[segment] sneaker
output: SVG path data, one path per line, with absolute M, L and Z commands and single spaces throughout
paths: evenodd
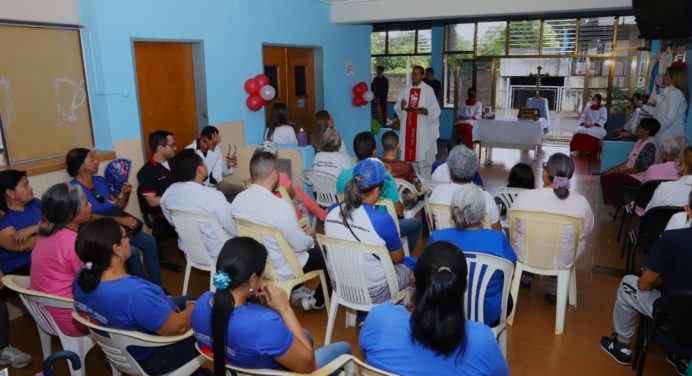
M 314 292 L 303 286 L 299 286 L 292 291 L 291 296 L 291 304 L 296 305 L 305 297 L 313 296 Z
M 625 365 L 630 365 L 632 360 L 632 352 L 629 345 L 620 343 L 615 335 L 611 337 L 605 336 L 601 338 L 600 344 L 603 351 L 610 355 L 618 364 Z
M 0 365 L 9 365 L 14 368 L 21 368 L 25 367 L 33 360 L 32 356 L 27 353 L 22 352 L 18 349 L 11 346 L 8 346 L 0 351 Z
M 666 360 L 675 370 L 678 375 L 683 376 L 688 368 L 689 358 L 684 358 L 677 354 L 672 352 L 671 352 L 666 355 Z
M 302 298 L 301 303 L 303 310 L 307 311 L 312 310 L 317 310 L 321 309 L 325 307 L 325 303 L 323 301 L 320 306 L 319 304 L 318 306 L 316 299 L 311 295 L 312 296 Z

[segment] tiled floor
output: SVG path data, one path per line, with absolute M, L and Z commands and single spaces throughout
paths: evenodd
M 601 336 L 609 334 L 612 329 L 612 308 L 619 277 L 591 273 L 594 266 L 622 268 L 623 262 L 619 257 L 619 245 L 615 239 L 617 228 L 609 215 L 609 208 L 604 207 L 601 202 L 597 176 L 587 174 L 589 170 L 597 170 L 583 160 L 576 160 L 578 174 L 573 180 L 574 189 L 588 198 L 594 210 L 596 221 L 594 230 L 587 240 L 586 251 L 577 263 L 578 308 L 568 308 L 564 334 L 560 336 L 554 336 L 555 306 L 545 302 L 543 296 L 547 279 L 538 277 L 530 289 L 520 289 L 514 325 L 508 328 L 508 360 L 512 375 L 522 376 L 553 375 L 634 375 L 630 368 L 618 365 L 608 356 L 600 350 L 598 342 Z M 32 376 L 39 371 L 41 354 L 40 345 L 34 323 L 28 315 L 11 321 L 11 344 L 31 353 L 37 358 L 28 368 L 10 371 L 12 376 Z M 496 149 L 491 153 L 492 165 L 482 163 L 481 174 L 488 190 L 504 185 L 509 168 L 518 161 L 530 162 L 534 152 Z M 327 318 L 325 311 L 307 312 L 297 309 L 298 319 L 312 334 L 318 346 L 322 346 Z M 663 350 L 654 345 L 647 360 L 646 375 L 673 375 L 672 369 L 665 363 Z M 358 329 L 352 328 L 344 329 L 343 310 L 341 310 L 335 328 L 334 341 L 347 341 L 352 344 L 355 353 L 360 356 L 357 345 Z M 87 375 L 106 375 L 111 372 L 99 350 L 92 350 L 87 357 Z M 190 288 L 190 294 L 201 294 L 208 285 L 208 274 L 193 270 Z M 183 275 L 163 270 L 163 283 L 173 293 L 181 293 Z M 550 153 L 567 152 L 566 148 L 554 147 L 544 147 L 539 154 L 536 164 L 540 181 L 540 166 Z M 182 266 L 183 260 L 177 252 L 170 249 L 166 252 Z M 62 364 L 57 367 L 57 375 L 67 375 L 66 366 Z M 56 352 L 60 348 L 55 342 L 53 347 Z

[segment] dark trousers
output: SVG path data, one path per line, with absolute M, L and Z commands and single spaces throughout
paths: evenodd
M 641 187 L 641 182 L 627 174 L 618 173 L 614 173 L 607 176 L 601 175 L 600 181 L 605 205 L 623 205 L 624 203 L 622 189 L 623 186 L 636 187 Z
M 332 288 L 330 278 L 327 269 L 323 255 L 317 243 L 315 245 L 312 249 L 308 251 L 309 257 L 306 263 L 303 267 L 303 271 L 307 273 L 308 272 L 316 270 L 324 270 L 325 278 L 327 286 L 327 290 L 331 296 Z M 315 292 L 314 296 L 316 300 L 317 306 L 322 305 L 325 301 L 323 292 L 321 286 L 318 286 Z

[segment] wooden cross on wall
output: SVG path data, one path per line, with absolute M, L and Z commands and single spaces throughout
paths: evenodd
M 541 74 L 541 72 L 543 68 L 539 65 L 537 68 L 537 74 L 533 74 L 533 73 L 529 74 L 529 77 L 534 78 L 535 76 L 536 80 L 536 88 L 535 97 L 541 98 L 539 93 L 541 86 L 541 79 L 545 77 L 549 77 L 549 73 Z

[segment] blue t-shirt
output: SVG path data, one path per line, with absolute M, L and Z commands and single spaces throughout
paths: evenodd
M 438 241 L 447 241 L 452 243 L 464 251 L 481 253 L 499 257 L 516 264 L 517 257 L 507 237 L 504 232 L 486 229 L 470 230 L 459 230 L 455 228 L 449 228 L 434 231 L 429 238 L 428 245 Z M 492 325 L 498 321 L 501 313 L 501 303 L 503 283 L 504 278 L 500 271 L 496 271 L 491 278 L 486 290 L 484 305 L 484 322 L 488 325 Z M 469 272 L 469 276 L 473 276 L 476 271 L 472 268 Z M 470 286 L 467 288 L 477 288 L 477 286 Z
M 252 303 L 247 303 L 242 306 L 235 307 L 229 319 L 226 334 L 225 350 L 227 363 L 240 367 L 255 369 L 260 368 L 286 370 L 283 366 L 274 360 L 288 351 L 294 339 L 294 335 L 284 323 L 280 315 L 274 310 Z M 212 350 L 212 321 L 213 307 L 210 300 L 214 297 L 214 292 L 206 292 L 196 302 L 191 319 L 191 323 L 196 340 L 203 352 L 208 353 Z
M 681 229 L 664 231 L 662 235 L 645 257 L 644 266 L 652 271 L 661 274 L 661 284 L 657 287 L 663 298 L 672 291 L 687 289 L 692 289 L 692 273 L 690 273 L 690 265 L 692 265 L 692 228 Z
M 136 276 L 128 276 L 114 280 L 100 282 L 96 288 L 87 294 L 78 285 L 76 277 L 73 286 L 73 293 L 76 311 L 102 326 L 111 328 L 143 332 L 149 334 L 155 334 L 164 324 L 172 312 L 176 309 L 172 300 L 168 298 L 161 287 Z M 153 349 L 137 346 L 132 346 L 127 349 L 135 359 L 140 361 L 148 357 Z
M 92 204 L 92 213 L 97 214 L 108 214 L 111 210 L 115 208 L 115 198 L 111 193 L 105 178 L 101 176 L 92 176 L 94 190 L 99 197 L 101 197 L 103 202 L 100 202 L 96 195 L 84 185 L 75 178 L 72 179 L 71 184 L 79 184 L 84 191 L 88 201 Z
M 392 175 L 388 172 L 385 173 L 390 177 L 384 181 L 384 186 L 381 193 L 381 198 L 386 198 L 391 200 L 395 203 L 399 201 L 399 195 L 396 184 Z M 345 191 L 345 187 L 349 180 L 353 178 L 353 172 L 355 167 L 341 171 L 337 179 L 336 188 L 336 194 L 343 194 Z
M 23 211 L 17 211 L 8 209 L 5 215 L 0 221 L 0 230 L 10 227 L 12 227 L 16 230 L 20 230 L 31 226 L 38 225 L 42 216 L 41 209 L 41 201 L 35 198 L 25 206 Z M 0 268 L 4 274 L 6 274 L 20 267 L 31 264 L 31 251 L 16 252 L 0 247 Z
M 360 351 L 365 357 L 368 364 L 387 371 L 402 375 L 468 375 L 501 376 L 509 375 L 509 369 L 491 330 L 483 324 L 467 320 L 465 324 L 466 345 L 463 354 L 460 348 L 448 357 L 439 356 L 432 350 L 412 340 L 410 322 L 411 314 L 402 306 L 387 301 L 373 308 L 368 315 L 361 329 L 359 339 Z

